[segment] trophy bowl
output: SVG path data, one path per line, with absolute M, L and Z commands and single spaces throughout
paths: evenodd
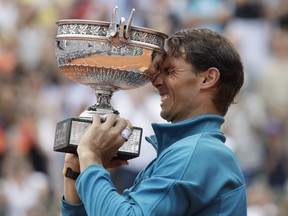
M 150 29 L 131 25 L 135 10 L 133 8 L 128 21 L 125 25 L 125 18 L 121 17 L 119 25 L 116 22 L 117 7 L 115 7 L 112 15 L 112 19 L 111 23 L 102 21 L 71 19 L 61 20 L 57 22 L 57 34 L 55 40 L 55 53 L 58 66 L 60 72 L 69 79 L 84 85 L 87 85 L 94 89 L 96 96 L 96 103 L 85 110 L 80 114 L 79 118 L 73 118 L 61 122 L 57 124 L 54 148 L 55 151 L 70 152 L 75 153 L 75 149 L 80 136 L 86 129 L 91 124 L 92 116 L 96 114 L 104 115 L 110 113 L 120 114 L 112 107 L 110 101 L 114 92 L 118 90 L 127 90 L 140 87 L 146 84 L 153 78 L 152 75 L 147 73 L 152 57 L 159 53 L 164 53 L 164 46 L 167 35 L 163 33 Z M 134 143 L 141 138 L 142 133 L 142 129 L 134 127 L 132 135 L 137 134 L 135 139 L 131 138 Z M 125 143 L 122 148 L 129 146 L 133 146 Z M 136 148 L 139 150 L 140 143 L 138 143 Z

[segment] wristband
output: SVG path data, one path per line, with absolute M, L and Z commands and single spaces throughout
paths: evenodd
M 64 172 L 64 176 L 68 178 L 70 178 L 76 180 L 80 174 L 81 173 L 75 172 L 71 169 L 73 168 L 67 167 Z

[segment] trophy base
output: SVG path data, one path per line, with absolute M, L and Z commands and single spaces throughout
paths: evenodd
M 77 147 L 81 137 L 90 125 L 91 125 L 92 121 L 88 119 L 78 118 L 70 118 L 57 123 L 54 144 L 54 151 L 60 152 L 67 153 L 77 154 Z M 143 129 L 138 127 L 133 127 L 133 132 L 129 139 L 124 143 L 113 158 L 114 159 L 127 160 L 138 157 L 140 154 L 140 149 Z

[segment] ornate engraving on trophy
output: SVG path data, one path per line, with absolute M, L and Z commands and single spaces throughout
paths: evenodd
M 55 39 L 55 53 L 59 71 L 68 78 L 81 84 L 90 86 L 95 91 L 96 97 L 96 103 L 92 105 L 82 112 L 79 117 L 73 117 L 62 121 L 57 124 L 56 129 L 54 147 L 54 151 L 76 153 L 77 145 L 81 137 L 92 121 L 92 116 L 96 114 L 103 115 L 111 113 L 120 114 L 111 104 L 111 99 L 114 92 L 120 90 L 127 90 L 140 87 L 148 83 L 152 77 L 146 72 L 151 62 L 152 57 L 152 53 L 164 53 L 164 44 L 167 37 L 164 33 L 158 32 L 154 30 L 140 27 L 136 27 L 131 25 L 135 10 L 133 9 L 128 20 L 127 24 L 125 24 L 125 18 L 121 17 L 119 25 L 116 22 L 117 7 L 116 6 L 112 14 L 112 19 L 111 23 L 107 22 L 90 20 L 71 19 L 61 20 L 57 22 L 57 35 Z M 129 139 L 119 150 L 115 157 L 123 159 L 130 159 L 139 156 L 141 143 L 142 132 L 142 128 L 138 127 L 134 127 L 133 132 Z

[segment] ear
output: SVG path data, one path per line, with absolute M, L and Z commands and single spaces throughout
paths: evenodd
M 201 77 L 202 81 L 201 86 L 202 89 L 206 89 L 211 88 L 216 86 L 220 78 L 220 73 L 218 69 L 214 67 L 212 67 L 210 68 L 204 72 L 201 73 Z

